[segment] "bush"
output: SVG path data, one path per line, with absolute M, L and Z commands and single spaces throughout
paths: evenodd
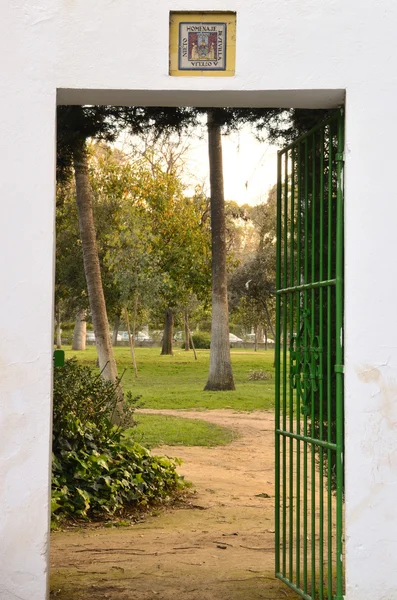
M 262 369 L 257 369 L 259 370 L 251 370 L 248 375 L 248 379 L 251 380 L 268 380 L 272 378 L 272 373 L 271 373 L 267 371 L 263 371 Z
M 176 461 L 154 456 L 149 451 L 123 435 L 123 428 L 112 425 L 111 418 L 117 399 L 117 385 L 104 380 L 90 369 L 80 365 L 74 360 L 69 360 L 64 367 L 55 368 L 54 381 L 53 462 L 52 485 L 52 511 L 54 520 L 63 517 L 95 518 L 105 514 L 110 515 L 130 507 L 144 507 L 151 503 L 167 500 L 184 486 L 176 471 Z M 129 407 L 124 417 L 130 426 L 137 399 L 126 396 Z
M 102 438 L 102 434 L 111 435 L 113 428 L 111 421 L 118 399 L 118 389 L 119 381 L 115 384 L 102 378 L 99 374 L 94 372 L 87 366 L 79 365 L 74 357 L 66 361 L 64 366 L 55 368 L 54 373 L 53 408 L 53 439 L 55 445 L 58 439 L 69 438 L 72 434 L 69 428 L 70 413 L 80 420 L 83 426 L 90 423 L 97 425 L 97 434 Z M 131 393 L 127 393 L 125 397 L 127 407 L 122 425 L 131 425 L 135 408 L 139 397 L 133 398 Z
M 198 349 L 210 349 L 210 334 L 206 332 L 197 332 L 192 335 L 192 336 L 195 348 Z M 182 347 L 183 350 L 185 347 L 185 342 L 183 342 Z

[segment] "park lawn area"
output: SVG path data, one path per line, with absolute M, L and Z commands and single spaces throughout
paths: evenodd
M 232 365 L 236 389 L 235 391 L 210 392 L 204 390 L 209 368 L 209 350 L 197 350 L 198 360 L 194 360 L 193 352 L 175 348 L 173 356 L 160 356 L 160 348 L 136 348 L 136 357 L 138 369 L 138 380 L 134 377 L 129 347 L 115 347 L 114 351 L 124 391 L 132 391 L 134 396 L 141 395 L 141 403 L 145 408 L 162 409 L 199 409 L 206 410 L 224 408 L 248 411 L 274 409 L 274 350 L 262 350 L 258 351 L 236 348 L 231 350 Z M 78 352 L 66 348 L 66 357 L 76 356 L 78 361 L 94 367 L 96 360 L 96 350 L 94 346 L 88 346 L 86 351 Z M 270 379 L 262 380 L 249 380 L 249 373 L 253 370 L 267 371 Z
M 126 430 L 125 435 L 128 437 L 150 449 L 151 448 L 164 445 L 179 446 L 205 446 L 210 447 L 228 444 L 236 438 L 237 434 L 233 431 L 227 428 L 223 427 L 197 419 L 188 419 L 179 417 L 150 414 L 137 414 L 136 417 L 137 426 Z

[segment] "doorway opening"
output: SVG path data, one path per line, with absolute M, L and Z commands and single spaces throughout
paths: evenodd
M 292 550 L 289 544 L 293 538 L 294 534 L 299 531 L 300 526 L 295 523 L 297 522 L 289 519 L 289 517 L 294 514 L 294 510 L 290 508 L 293 503 L 293 499 L 294 493 L 296 498 L 300 498 L 301 490 L 304 496 L 302 508 L 303 521 L 306 522 L 306 525 L 303 525 L 303 531 L 296 535 L 305 537 L 305 532 L 308 533 L 306 517 L 310 514 L 310 510 L 316 510 L 315 505 L 315 500 L 312 499 L 317 497 L 318 493 L 320 496 L 320 502 L 322 497 L 321 486 L 327 480 L 326 488 L 328 493 L 330 488 L 327 488 L 328 482 L 330 478 L 328 470 L 325 473 L 321 465 L 319 472 L 317 467 L 324 458 L 324 454 L 327 453 L 328 461 L 328 466 L 330 465 L 329 460 L 329 454 L 332 449 L 326 445 L 331 440 L 325 440 L 323 429 L 323 424 L 317 426 L 322 430 L 317 437 L 314 434 L 314 429 L 316 420 L 311 412 L 309 415 L 309 410 L 299 404 L 301 398 L 299 389 L 300 383 L 292 385 L 289 389 L 290 382 L 295 375 L 295 383 L 299 380 L 303 382 L 310 383 L 311 387 L 307 384 L 307 389 L 310 389 L 311 398 L 314 398 L 313 393 L 316 392 L 314 381 L 314 379 L 321 379 L 321 375 L 317 367 L 314 363 L 317 354 L 321 353 L 320 344 L 316 345 L 313 340 L 309 339 L 310 335 L 316 336 L 314 332 L 315 326 L 311 329 L 311 334 L 303 333 L 303 343 L 297 341 L 298 333 L 301 333 L 302 323 L 303 322 L 309 321 L 308 312 L 308 307 L 313 298 L 312 289 L 315 290 L 314 295 L 315 293 L 314 303 L 319 305 L 319 300 L 322 295 L 329 293 L 324 288 L 323 284 L 319 282 L 319 285 L 311 285 L 314 283 L 314 279 L 307 277 L 309 270 L 312 275 L 312 264 L 314 269 L 321 269 L 322 258 L 319 259 L 320 263 L 317 266 L 317 259 L 313 259 L 309 260 L 309 256 L 313 257 L 315 254 L 314 248 L 315 244 L 319 243 L 319 249 L 322 243 L 312 240 L 316 240 L 316 235 L 323 236 L 323 242 L 325 235 L 325 230 L 327 233 L 326 235 L 332 235 L 329 228 L 325 229 L 323 225 L 320 225 L 319 233 L 317 233 L 317 219 L 321 219 L 321 208 L 317 214 L 315 211 L 313 199 L 318 196 L 324 195 L 332 185 L 326 185 L 324 177 L 320 175 L 320 169 L 317 164 L 322 165 L 324 174 L 328 167 L 324 166 L 327 159 L 324 150 L 326 145 L 325 138 L 318 137 L 322 142 L 320 140 L 320 146 L 317 148 L 317 134 L 309 134 L 315 137 L 305 139 L 311 139 L 314 149 L 309 149 L 309 142 L 306 142 L 294 149 L 289 148 L 286 150 L 284 162 L 284 171 L 281 167 L 279 178 L 279 190 L 278 194 L 279 202 L 279 206 L 278 211 L 280 216 L 278 228 L 278 239 L 284 241 L 284 246 L 279 246 L 278 257 L 278 277 L 281 277 L 278 282 L 277 288 L 278 290 L 277 298 L 278 306 L 278 314 L 277 323 L 278 331 L 276 334 L 276 338 L 279 342 L 277 353 L 278 359 L 277 365 L 276 386 L 276 395 L 279 388 L 279 398 L 278 409 L 276 409 L 276 463 L 277 461 L 277 456 L 281 456 L 278 469 L 276 473 L 276 478 L 278 477 L 281 484 L 279 487 L 276 482 L 275 490 L 275 502 L 277 511 L 276 516 L 276 523 L 274 531 L 271 525 L 268 532 L 270 533 L 275 532 L 276 540 L 275 544 L 276 558 L 276 570 L 279 578 L 285 580 L 289 584 L 293 591 L 297 591 L 301 596 L 308 598 L 313 598 L 318 597 L 323 598 L 327 598 L 335 595 L 334 591 L 324 587 L 325 586 L 319 583 L 319 579 L 317 573 L 318 569 L 315 562 L 313 567 L 313 564 L 315 552 L 315 543 L 312 539 L 311 546 L 311 554 L 306 553 L 304 559 L 306 566 L 306 578 L 301 586 L 294 583 L 292 575 L 295 571 L 293 561 L 289 563 L 288 562 L 292 554 Z M 293 219 L 291 217 L 296 209 L 295 207 L 300 205 L 294 203 L 295 202 L 294 191 L 296 186 L 301 186 L 300 190 L 306 189 L 306 197 L 302 191 L 298 191 L 297 197 L 302 198 L 300 206 L 303 211 L 306 206 L 306 214 L 311 216 L 310 217 L 304 216 L 303 219 L 307 218 L 307 224 L 310 220 L 311 231 L 316 233 L 309 242 L 308 230 L 310 229 L 302 227 L 302 220 L 301 222 L 301 228 L 300 233 L 298 227 L 293 230 Z M 293 465 L 293 458 L 298 450 L 301 441 L 303 445 L 302 456 L 307 457 L 302 459 L 302 464 L 299 460 L 299 468 L 303 477 L 309 478 L 309 469 L 311 476 L 311 484 L 307 487 L 303 486 L 296 491 L 296 486 L 299 479 L 299 474 L 295 474 L 298 467 L 298 461 L 295 462 L 295 472 Z M 301 265 L 291 266 L 288 260 L 293 260 L 293 252 L 289 251 L 294 247 L 296 235 L 298 236 L 297 247 L 303 248 L 302 254 L 303 258 Z M 302 287 L 302 289 L 294 291 L 295 295 L 293 301 L 285 301 L 283 300 L 286 288 L 280 284 L 287 281 L 289 287 Z M 295 431 L 295 429 L 288 429 L 285 424 L 289 418 L 291 423 L 295 420 L 296 423 L 301 422 L 302 417 L 305 422 L 303 434 L 299 431 Z M 306 161 L 306 166 L 297 159 L 299 154 L 303 155 L 306 151 L 311 157 L 311 161 Z M 317 439 L 318 436 L 320 443 L 317 444 L 318 448 L 313 448 L 308 451 L 308 445 L 310 442 L 309 438 L 313 439 Z M 218 544 L 218 549 L 223 551 L 233 547 L 228 541 L 224 544 Z M 260 552 L 260 547 L 248 546 L 245 550 L 255 552 Z M 266 499 L 266 492 L 260 492 L 254 496 L 262 500 Z M 302 379 L 298 371 L 298 367 L 302 361 L 305 363 L 302 373 Z M 301 558 L 301 550 L 297 550 L 295 554 L 300 559 L 296 558 L 297 564 L 300 564 Z M 333 498 L 333 492 L 332 491 L 327 496 L 329 505 L 333 505 L 333 500 L 329 498 Z M 317 158 L 318 148 L 320 148 L 319 154 L 321 155 L 321 145 L 322 143 L 323 158 L 319 158 L 320 162 L 318 163 Z M 111 585 L 106 588 L 106 593 L 111 595 L 107 597 L 113 597 L 112 592 L 112 587 Z M 321 328 L 325 317 L 324 313 L 320 313 L 323 315 L 318 318 Z M 319 187 L 317 190 L 317 177 L 319 182 L 323 181 L 323 191 Z M 313 166 L 314 164 L 317 169 L 317 174 L 313 175 L 310 171 Z M 325 555 L 320 553 L 319 555 L 319 565 L 324 560 Z M 299 275 L 299 279 L 295 281 L 293 278 L 294 269 Z M 138 548 L 137 552 L 134 550 L 130 553 L 137 557 L 141 552 Z M 316 535 L 316 525 L 312 526 L 313 540 Z M 324 393 L 318 406 L 323 406 L 323 398 L 328 398 Z M 321 521 L 326 517 L 330 517 L 323 512 L 322 511 Z M 300 352 L 302 355 L 302 360 L 298 360 L 296 356 Z M 328 174 L 328 182 L 332 181 L 333 174 L 331 175 Z M 310 500 L 311 503 L 309 511 L 308 504 L 308 498 L 311 493 Z M 235 532 L 225 532 L 225 539 L 229 533 L 233 536 Z M 287 390 L 294 389 L 288 397 Z M 296 444 L 296 450 L 292 442 L 289 441 L 293 439 Z M 310 456 L 310 466 L 308 470 L 308 456 Z M 314 403 L 312 402 L 310 411 L 316 410 L 313 408 Z M 247 583 L 244 583 L 243 588 L 247 591 Z M 317 325 L 317 317 L 313 317 L 315 323 L 314 325 Z M 338 147 L 338 155 L 342 151 L 341 147 Z M 308 405 L 307 399 L 305 395 L 305 407 Z M 336 364 L 341 366 L 341 360 L 335 363 Z M 283 262 L 284 270 L 282 272 L 282 260 L 287 262 Z M 335 577 L 331 566 L 332 578 Z M 298 169 L 301 169 L 300 175 L 297 175 Z M 153 556 L 159 556 L 158 550 Z M 313 583 L 313 575 L 316 580 L 316 584 Z M 291 402 L 288 405 L 287 401 L 287 396 Z M 300 214 L 300 208 L 297 209 L 297 214 Z M 322 255 L 323 250 L 319 250 L 319 254 Z M 310 561 L 311 566 L 308 568 L 308 561 Z M 302 546 L 308 546 L 304 541 Z M 328 577 L 327 581 L 328 583 L 332 580 Z M 102 588 L 102 593 L 105 593 L 105 588 Z M 301 508 L 298 508 L 297 513 L 301 511 Z M 333 191 L 329 192 L 333 197 Z M 317 418 L 317 412 L 313 415 Z M 318 422 L 320 423 L 321 419 L 321 414 Z M 244 546 L 244 544 L 240 544 L 240 548 Z M 327 554 L 327 560 L 329 560 L 329 554 Z M 196 592 L 192 588 L 191 593 Z M 291 279 L 292 283 L 292 286 L 289 285 Z M 287 496 L 290 500 L 288 505 Z M 341 526 L 341 521 L 339 517 L 339 523 Z M 121 573 L 120 569 L 125 569 L 121 566 L 119 570 Z M 308 439 L 301 439 L 302 436 Z M 120 565 L 113 565 L 116 568 Z M 301 418 L 296 415 L 301 414 Z M 319 589 L 319 584 L 321 587 L 321 592 Z M 338 576 L 335 580 L 339 581 Z M 280 405 L 280 396 L 282 400 Z M 323 540 L 320 539 L 320 545 Z M 329 568 L 326 573 L 329 574 Z M 310 570 L 310 576 L 307 575 Z M 334 134 L 330 134 L 330 138 Z M 305 147 L 305 151 L 301 149 Z M 336 228 L 332 231 L 336 232 Z M 286 384 L 287 378 L 289 382 Z M 302 392 L 303 396 L 306 392 Z M 317 476 L 317 472 L 321 473 Z M 305 488 L 307 492 L 303 492 Z M 291 492 L 291 496 L 287 495 Z M 179 552 L 178 548 L 175 552 Z M 276 552 L 280 549 L 280 553 Z M 282 569 L 280 566 L 280 559 L 281 563 Z M 161 564 L 159 568 L 161 572 Z M 328 129 L 323 130 L 328 132 Z M 299 167 L 299 164 L 304 165 Z M 320 276 L 320 281 L 323 281 Z M 187 552 L 190 549 L 186 548 Z M 331 563 L 327 562 L 328 566 Z M 291 570 L 288 572 L 288 567 Z M 298 584 L 301 582 L 298 579 Z M 194 598 L 194 595 L 189 596 Z M 332 146 L 333 142 L 329 144 Z M 311 190 L 309 193 L 309 186 Z M 308 285 L 312 287 L 305 287 Z M 296 367 L 295 371 L 292 370 Z M 298 573 L 299 569 L 295 572 Z M 335 161 L 336 159 L 336 153 L 335 155 Z M 309 167 L 311 163 L 312 167 Z M 301 180 L 303 183 L 299 183 Z M 314 216 L 318 214 L 318 217 Z M 332 244 L 328 245 L 332 247 Z M 336 275 L 334 279 L 337 279 Z M 292 293 L 290 290 L 288 293 Z M 311 320 L 311 326 L 313 324 Z M 319 383 L 319 389 L 321 386 Z M 339 472 L 339 478 L 340 476 L 340 470 Z M 312 524 L 313 522 L 313 516 L 312 518 Z M 92 584 L 95 588 L 95 584 Z M 266 598 L 266 595 L 262 596 Z M 117 598 L 116 594 L 114 597 Z M 331 127 L 327 125 L 326 127 Z M 292 169 L 290 166 L 292 164 Z M 289 467 L 289 472 L 287 467 Z M 319 481 L 323 483 L 318 483 Z M 280 342 L 281 339 L 282 345 Z M 335 247 L 337 247 L 337 243 Z M 307 266 L 307 270 L 305 270 Z M 303 275 L 302 277 L 301 271 Z M 95 550 L 93 550 L 94 554 Z M 324 220 L 324 213 L 323 218 Z M 331 305 L 332 307 L 332 300 Z M 321 532 L 320 537 L 321 539 Z

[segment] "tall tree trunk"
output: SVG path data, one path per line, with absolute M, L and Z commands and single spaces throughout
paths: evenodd
M 119 330 L 120 322 L 120 316 L 121 315 L 117 314 L 114 319 L 114 324 L 112 338 L 112 346 L 116 346 L 118 345 L 118 341 L 117 338 Z
M 188 321 L 188 313 L 186 309 L 185 308 L 184 315 L 184 331 L 185 347 L 185 351 L 189 351 L 190 349 L 190 335 Z
M 86 311 L 83 309 L 79 309 L 76 314 L 75 321 L 73 340 L 72 346 L 72 350 L 79 350 L 84 351 L 86 348 Z
M 208 119 L 207 123 L 208 131 L 209 164 L 210 168 L 212 256 L 212 317 L 210 363 L 209 375 L 205 390 L 235 390 L 230 355 L 227 285 L 226 256 L 226 236 L 222 155 L 222 143 L 220 126 L 215 122 L 213 112 L 208 110 Z
M 110 338 L 105 300 L 103 290 L 97 246 L 92 203 L 92 194 L 89 182 L 88 164 L 86 146 L 86 142 L 82 141 L 79 148 L 74 151 L 74 166 L 76 186 L 76 195 L 85 274 L 94 329 L 100 370 L 104 378 L 113 382 L 117 381 L 117 369 Z M 121 387 L 118 402 L 114 412 L 113 419 L 115 423 L 119 422 L 123 411 L 124 401 Z
M 136 361 L 135 348 L 135 330 L 134 332 L 135 327 L 133 327 L 133 334 L 131 334 L 131 332 L 128 311 L 126 305 L 124 308 L 124 316 L 126 323 L 128 333 L 130 350 L 131 354 L 134 371 L 135 376 L 136 378 L 138 377 L 138 373 Z
M 165 312 L 164 328 L 161 355 L 173 355 L 172 344 L 173 334 L 174 318 L 172 310 L 168 309 Z
M 56 343 L 57 349 L 61 349 L 62 344 L 61 333 L 61 311 L 59 305 L 58 308 L 56 312 Z
M 258 348 L 258 332 L 259 326 L 256 326 L 255 329 L 255 336 L 254 341 L 255 339 L 254 346 L 254 351 L 256 352 Z
M 268 348 L 268 341 L 267 330 L 264 326 L 264 341 L 265 347 L 264 345 L 266 352 Z

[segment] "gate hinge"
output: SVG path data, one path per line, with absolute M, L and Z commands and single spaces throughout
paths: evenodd
M 336 153 L 335 158 L 336 162 L 344 162 L 344 152 L 340 153 Z
M 334 368 L 334 372 L 336 373 L 340 373 L 344 374 L 344 365 L 339 365 L 335 364 Z

